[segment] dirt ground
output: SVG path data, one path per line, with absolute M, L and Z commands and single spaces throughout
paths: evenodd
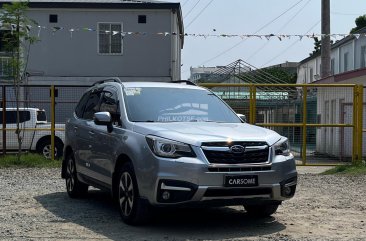
M 177 240 L 366 240 L 366 176 L 355 177 L 332 175 L 327 176 L 315 174 L 321 171 L 319 167 L 299 167 L 299 183 L 296 196 L 283 204 L 271 218 L 259 219 L 253 219 L 248 216 L 242 207 L 198 209 L 165 210 L 155 217 L 151 224 L 141 227 L 134 227 L 126 225 L 121 221 L 118 211 L 107 193 L 92 189 L 87 199 L 73 200 L 66 195 L 64 182 L 60 177 L 58 169 L 0 169 L 0 240 Z

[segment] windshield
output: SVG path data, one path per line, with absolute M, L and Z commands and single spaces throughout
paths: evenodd
M 46 115 L 45 111 L 37 111 L 37 121 L 47 121 Z
M 138 87 L 140 88 L 125 88 L 124 91 L 127 113 L 129 120 L 135 122 L 206 122 L 210 121 L 215 122 L 236 123 L 240 123 L 240 119 L 236 115 L 231 109 L 227 107 L 225 103 L 212 93 L 206 90 L 185 89 L 175 88 Z

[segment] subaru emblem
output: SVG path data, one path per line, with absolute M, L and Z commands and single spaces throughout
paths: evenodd
M 245 147 L 240 145 L 234 145 L 230 147 L 231 152 L 236 154 L 240 154 L 245 152 Z

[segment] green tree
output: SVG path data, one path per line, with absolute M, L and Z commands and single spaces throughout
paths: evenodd
M 366 27 L 366 14 L 361 16 L 360 16 L 355 19 L 355 21 L 356 27 L 352 28 L 350 32 L 351 34 L 356 32 L 361 29 L 361 28 Z
M 20 89 L 20 84 L 25 76 L 26 58 L 25 59 L 27 49 L 29 49 L 29 45 L 35 42 L 38 38 L 30 36 L 30 29 L 37 23 L 26 16 L 26 11 L 28 8 L 28 2 L 13 2 L 9 4 L 3 4 L 0 14 L 0 21 L 2 25 L 3 37 L 2 43 L 4 44 L 3 48 L 10 57 L 10 61 L 6 69 L 7 75 L 11 78 L 13 82 L 16 101 L 17 116 L 16 131 L 18 142 L 18 159 L 20 160 L 22 140 L 21 132 L 19 123 L 20 117 L 19 107 Z

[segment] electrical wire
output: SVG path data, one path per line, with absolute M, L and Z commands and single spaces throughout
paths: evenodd
M 275 18 L 265 24 L 253 33 L 254 34 L 258 33 L 259 32 L 281 17 L 284 15 L 299 4 L 305 0 L 300 0 L 291 6 L 282 13 Z M 223 51 L 217 55 L 203 62 L 201 65 L 203 65 L 219 57 L 220 57 L 230 51 L 243 43 L 243 42 L 247 40 L 245 39 L 237 43 L 232 46 L 224 51 Z
M 289 23 L 291 23 L 293 19 L 295 19 L 298 14 L 303 11 L 306 6 L 312 1 L 310 0 L 308 0 L 290 19 L 277 31 L 278 33 L 282 31 L 287 27 Z M 268 41 L 259 48 L 252 54 L 247 58 L 246 59 L 245 61 L 250 62 L 249 60 L 253 57 L 255 56 L 266 47 L 269 43 L 269 41 Z
M 287 52 L 287 51 L 300 41 L 300 39 L 296 40 L 298 41 L 293 42 L 293 44 L 292 44 L 280 53 L 262 65 L 261 64 L 261 68 L 271 62 L 276 59 L 280 56 Z M 304 35 L 308 34 L 311 31 L 322 21 L 320 20 L 316 22 Z
M 201 0 L 198 0 L 195 4 L 187 13 L 183 18 L 186 19 L 184 18 L 188 18 L 187 17 L 194 9 L 198 4 L 200 1 Z
M 334 12 L 332 10 L 331 14 L 338 15 L 354 16 L 361 16 L 365 14 L 348 13 Z
M 204 7 L 194 18 L 185 28 L 185 29 L 189 29 L 187 28 L 200 16 L 213 1 L 214 0 L 211 0 L 208 4 L 204 6 Z
M 182 5 L 183 8 L 185 4 L 186 5 L 187 2 L 188 4 L 189 0 L 186 0 Z

